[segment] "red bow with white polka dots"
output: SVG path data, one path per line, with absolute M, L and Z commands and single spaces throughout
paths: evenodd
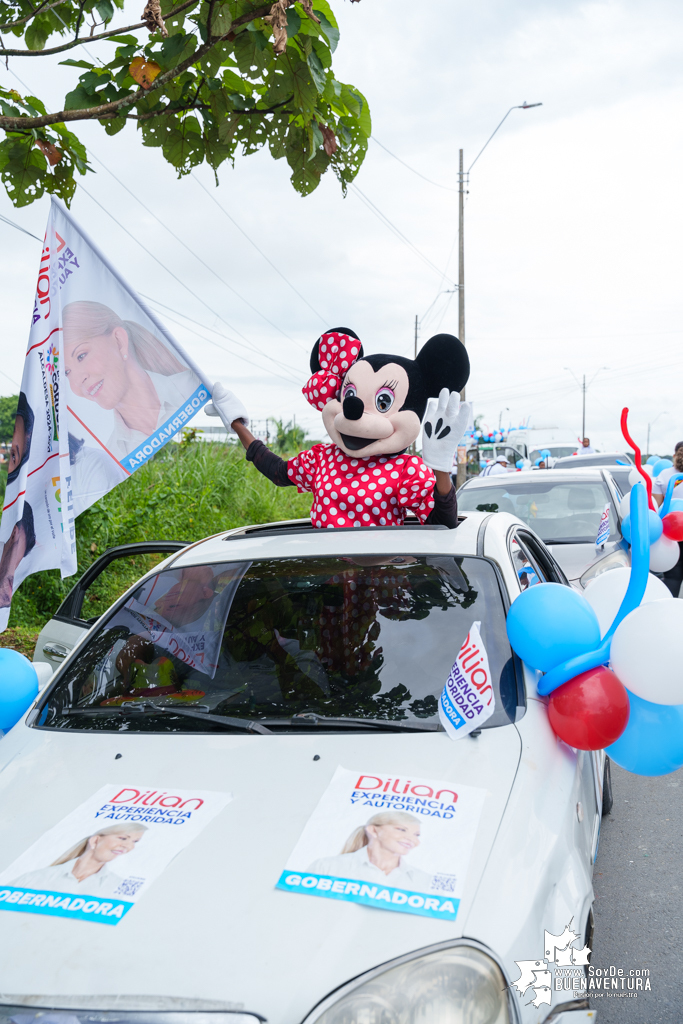
M 319 370 L 314 373 L 302 390 L 308 402 L 316 409 L 323 409 L 327 402 L 335 398 L 339 393 L 344 375 L 350 366 L 357 360 L 361 347 L 360 340 L 338 332 L 331 332 L 322 335 L 319 340 L 318 351 Z

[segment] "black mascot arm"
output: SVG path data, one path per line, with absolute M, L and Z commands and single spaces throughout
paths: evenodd
M 437 487 L 434 490 L 434 507 L 427 519 L 425 524 L 434 525 L 444 525 L 450 529 L 454 529 L 458 526 L 457 505 L 457 500 L 455 487 L 451 486 L 450 491 L 445 495 L 440 494 Z
M 289 479 L 287 471 L 287 462 L 268 449 L 260 439 L 255 439 L 249 445 L 246 451 L 246 459 L 254 464 L 257 469 L 274 484 L 279 487 L 293 486 L 293 482 Z

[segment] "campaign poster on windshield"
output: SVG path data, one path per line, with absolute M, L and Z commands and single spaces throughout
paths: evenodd
M 453 665 L 439 700 L 439 715 L 441 723 L 451 739 L 459 739 L 479 728 L 495 712 L 495 696 L 491 683 L 491 675 L 487 652 L 480 635 L 480 620 L 473 623 Z
M 186 847 L 232 799 L 232 794 L 219 792 L 112 785 L 105 786 L 44 834 L 0 874 L 0 910 L 64 917 L 110 925 L 118 924 L 176 855 Z
M 19 397 L 16 408 L 0 530 L 0 632 L 6 628 L 13 593 L 25 577 L 41 569 L 60 568 L 63 578 L 77 571 L 75 517 L 125 479 L 171 439 L 208 401 L 210 394 L 197 367 L 73 219 L 63 204 L 53 198 L 39 266 L 32 318 Z
M 349 770 L 339 767 L 303 831 L 275 887 L 291 892 L 363 904 L 375 908 L 455 921 L 466 882 L 468 866 L 486 791 L 439 780 Z

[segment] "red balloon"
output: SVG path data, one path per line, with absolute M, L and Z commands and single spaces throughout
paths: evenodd
M 612 671 L 603 666 L 580 674 L 561 686 L 550 695 L 548 709 L 549 721 L 555 734 L 572 747 L 583 750 L 597 750 L 605 748 L 617 740 L 625 730 L 629 718 L 630 708 L 627 690 Z
M 670 512 L 662 518 L 663 531 L 664 535 L 673 540 L 678 541 L 683 541 L 683 512 L 679 511 Z

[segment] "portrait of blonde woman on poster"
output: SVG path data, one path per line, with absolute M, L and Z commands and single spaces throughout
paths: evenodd
M 184 405 L 188 397 L 201 383 L 195 373 L 184 365 L 169 348 L 145 327 L 133 321 L 121 319 L 117 313 L 102 303 L 84 300 L 70 303 L 63 310 L 64 371 L 73 394 L 114 413 L 115 428 L 105 445 L 120 460 L 151 435 Z
M 350 834 L 339 855 L 317 859 L 306 869 L 317 874 L 329 875 L 367 882 L 380 883 L 397 888 L 427 892 L 431 890 L 433 876 L 409 864 L 406 859 L 420 844 L 420 834 L 421 824 L 417 817 L 407 812 L 397 811 L 388 811 L 375 814 Z
M 120 876 L 109 871 L 110 864 L 135 849 L 136 845 L 142 838 L 147 829 L 145 825 L 120 823 L 101 829 L 78 842 L 45 868 L 28 872 L 12 880 L 12 884 L 27 888 L 72 893 L 82 892 L 95 896 L 113 896 L 122 880 Z

